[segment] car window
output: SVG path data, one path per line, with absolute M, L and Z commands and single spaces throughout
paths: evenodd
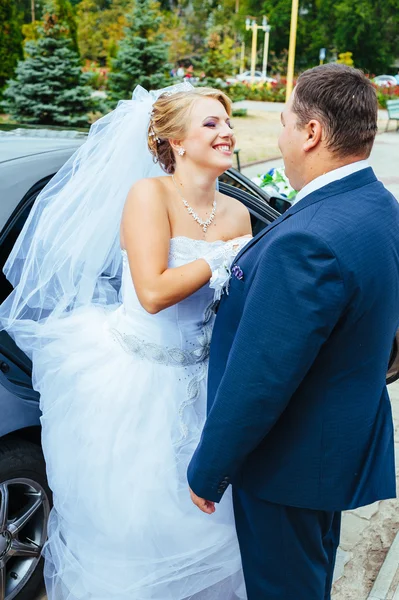
M 26 201 L 18 207 L 6 225 L 0 236 L 0 303 L 7 297 L 11 290 L 11 286 L 6 279 L 3 270 L 4 265 L 21 231 L 33 205 L 34 201 L 38 195 L 38 191 L 26 199 Z
M 0 331 L 0 371 L 7 380 L 14 385 L 28 389 L 31 389 L 31 374 L 32 366 L 31 362 L 25 354 L 19 349 L 11 338 L 5 331 Z
M 231 175 L 227 170 L 226 172 L 222 174 L 219 178 L 219 182 L 223 182 L 237 188 L 247 192 L 251 189 L 243 182 L 244 181 L 240 178 L 236 178 Z
M 291 202 L 282 198 L 271 196 L 264 190 L 234 169 L 230 169 L 223 174 L 223 175 L 219 177 L 219 181 L 226 183 L 232 186 L 247 192 L 265 202 L 280 214 L 284 213 L 291 206 Z

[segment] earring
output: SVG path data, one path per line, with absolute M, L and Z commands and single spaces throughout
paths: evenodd
M 180 147 L 178 151 L 178 155 L 180 156 L 184 156 L 186 152 L 184 148 Z

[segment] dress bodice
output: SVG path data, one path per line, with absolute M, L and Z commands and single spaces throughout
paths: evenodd
M 121 292 L 121 306 L 111 317 L 111 326 L 114 332 L 125 345 L 136 354 L 145 354 L 147 358 L 160 357 L 157 361 L 180 366 L 203 360 L 207 358 L 214 317 L 212 309 L 214 291 L 207 284 L 193 294 L 177 304 L 163 310 L 156 314 L 150 314 L 141 306 L 136 293 L 130 271 L 126 252 L 122 250 L 123 266 Z M 203 257 L 210 247 L 227 243 L 221 240 L 210 242 L 180 236 L 171 238 L 168 265 L 172 268 L 184 265 Z

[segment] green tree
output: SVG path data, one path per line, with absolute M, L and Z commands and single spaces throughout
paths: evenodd
M 75 13 L 75 10 L 69 0 L 46 0 L 44 7 L 45 14 L 48 14 L 56 16 L 58 24 L 62 26 L 67 30 L 66 34 L 71 40 L 73 49 L 77 52 L 79 52 L 78 48 L 77 31 L 77 25 Z
M 0 94 L 7 80 L 13 76 L 18 60 L 22 58 L 22 37 L 13 0 L 0 0 Z
M 120 43 L 116 58 L 111 61 L 111 69 L 108 82 L 111 102 L 115 103 L 118 99 L 129 99 L 133 90 L 138 84 L 147 89 L 155 89 L 164 87 L 170 83 L 168 57 L 168 47 L 159 31 L 162 17 L 157 4 L 149 0 L 137 0 L 134 9 L 129 18 L 129 25 L 125 31 L 125 36 Z
M 14 0 L 14 3 L 18 18 L 21 24 L 27 24 L 32 22 L 32 5 L 30 1 L 24 0 Z M 34 5 L 35 20 L 38 20 L 42 18 L 43 6 L 43 0 L 35 0 Z
M 132 11 L 133 4 L 133 0 L 112 0 L 105 2 L 102 0 L 82 0 L 77 8 L 78 22 L 78 40 L 80 52 L 83 59 L 94 61 L 104 65 L 108 63 L 109 59 L 116 56 L 118 42 L 123 38 L 124 30 L 127 24 L 126 14 Z
M 207 48 L 206 40 L 209 34 L 209 30 L 213 27 L 214 23 L 212 16 L 218 4 L 217 0 L 209 0 L 205 2 L 202 0 L 189 0 L 180 5 L 180 13 L 188 34 L 189 39 L 193 47 L 193 51 L 195 55 L 201 55 L 205 53 Z
M 233 71 L 232 61 L 234 40 L 223 34 L 223 32 L 219 27 L 215 27 L 210 32 L 207 39 L 207 50 L 203 58 L 202 66 L 207 78 L 224 78 Z
M 355 65 L 373 74 L 380 74 L 388 70 L 393 64 L 398 55 L 399 41 L 399 0 L 386 0 L 382 1 L 368 0 L 341 0 L 335 4 L 334 8 L 336 23 L 334 42 L 339 52 L 352 52 Z
M 398 54 L 399 40 L 399 0 L 302 0 L 300 4 L 298 24 L 296 59 L 296 70 L 300 71 L 318 64 L 318 56 L 320 48 L 327 48 L 327 60 L 334 60 L 338 53 L 352 52 L 355 65 L 371 73 L 380 73 L 389 70 Z M 270 48 L 278 58 L 288 48 L 291 10 L 291 0 L 265 0 L 261 9 L 255 7 L 258 0 L 247 0 L 247 10 L 254 15 L 266 14 L 272 27 L 270 38 Z M 248 43 L 251 38 L 247 35 Z
M 67 36 L 68 30 L 64 26 L 60 25 L 55 15 L 45 14 L 43 26 L 40 30 L 39 40 L 27 42 L 25 47 L 26 59 L 19 62 L 16 71 L 16 78 L 10 81 L 8 87 L 4 93 L 4 108 L 18 121 L 28 123 L 39 123 L 51 125 L 85 126 L 88 122 L 88 114 L 93 106 L 90 96 L 91 89 L 84 84 L 79 57 L 72 47 L 72 40 Z
M 190 58 L 194 53 L 194 48 L 191 42 L 190 35 L 185 24 L 184 18 L 180 15 L 178 10 L 174 10 L 164 11 L 161 25 L 159 30 L 168 46 L 168 61 L 174 65 L 179 61 Z

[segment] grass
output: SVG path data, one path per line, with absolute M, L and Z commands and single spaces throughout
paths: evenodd
M 240 159 L 242 166 L 253 162 L 270 160 L 281 156 L 277 143 L 278 137 L 281 130 L 280 114 L 276 112 L 272 112 L 248 110 L 247 117 L 233 117 L 234 131 L 237 141 L 236 147 L 240 149 Z

